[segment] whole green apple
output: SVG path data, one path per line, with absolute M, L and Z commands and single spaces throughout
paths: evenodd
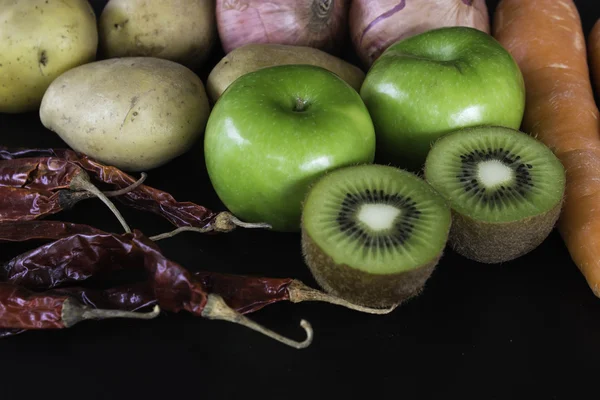
M 413 170 L 421 170 L 432 141 L 453 130 L 478 125 L 495 125 L 518 129 L 523 118 L 525 103 L 525 87 L 520 69 L 510 54 L 491 36 L 474 28 L 462 27 L 446 27 L 425 32 L 400 41 L 392 45 L 377 59 L 368 72 L 361 88 L 360 93 L 371 115 L 375 128 L 377 140 L 377 162 L 385 162 Z
M 302 203 L 311 184 L 324 173 L 339 167 L 373 162 L 375 154 L 375 134 L 372 120 L 358 92 L 333 73 L 320 67 L 305 65 L 286 65 L 265 68 L 243 75 L 232 83 L 215 104 L 207 122 L 204 145 L 206 167 L 213 187 L 224 205 L 237 217 L 248 222 L 264 222 L 270 224 L 273 230 L 295 232 L 300 230 Z

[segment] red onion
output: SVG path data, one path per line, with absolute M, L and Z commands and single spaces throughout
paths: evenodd
M 350 12 L 350 32 L 355 50 L 366 67 L 370 67 L 374 60 L 390 45 L 405 38 L 433 29 L 449 26 L 469 26 L 490 34 L 489 16 L 485 0 L 353 0 Z
M 347 23 L 350 0 L 216 0 L 216 9 L 217 25 L 223 49 L 227 53 L 238 47 L 250 43 L 268 43 L 307 46 L 316 48 L 333 53 L 337 53 L 347 34 Z

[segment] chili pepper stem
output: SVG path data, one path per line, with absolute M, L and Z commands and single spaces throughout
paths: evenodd
M 180 227 L 172 231 L 167 232 L 150 237 L 151 240 L 156 241 L 172 237 L 182 232 L 190 231 L 191 232 L 204 233 L 212 231 L 227 233 L 233 230 L 237 227 L 248 228 L 261 228 L 270 229 L 271 225 L 264 223 L 248 223 L 240 220 L 228 212 L 222 212 L 217 214 L 214 220 L 213 224 L 206 225 L 205 227 L 194 227 L 186 226 Z
M 82 172 L 76 175 L 72 180 L 70 185 L 70 189 L 76 191 L 80 190 L 89 192 L 99 198 L 113 213 L 119 221 L 127 233 L 131 233 L 131 230 L 127 223 L 123 217 L 114 204 L 108 199 L 104 193 L 100 191 L 97 187 L 92 184 L 87 174 Z
M 239 227 L 246 228 L 257 228 L 270 229 L 273 227 L 269 224 L 265 223 L 252 223 L 244 222 L 239 219 L 229 212 L 222 212 L 217 215 L 215 222 L 215 230 L 220 230 L 221 226 L 225 229 L 229 227 L 233 224 L 234 226 L 228 230 L 233 230 L 235 226 Z
M 201 233 L 205 233 L 213 230 L 212 226 L 207 226 L 202 228 L 185 226 L 184 227 L 180 227 L 172 231 L 167 232 L 153 236 L 148 238 L 153 241 L 157 241 L 173 237 L 182 232 L 189 231 Z
M 110 191 L 105 191 L 103 192 L 106 197 L 115 197 L 124 195 L 134 190 L 144 183 L 143 182 L 147 179 L 147 174 L 144 172 L 142 172 L 140 177 L 137 181 L 130 185 L 124 188 L 118 190 Z
M 114 318 L 123 318 L 148 320 L 157 317 L 160 313 L 160 308 L 157 304 L 151 312 L 143 313 L 119 310 L 95 309 L 81 304 L 72 298 L 65 301 L 62 310 L 62 320 L 66 329 L 82 321 L 89 320 L 98 320 Z
M 63 208 L 67 209 L 70 208 L 80 201 L 89 199 L 97 197 L 96 195 L 91 193 L 87 191 L 78 191 L 64 190 L 63 195 L 62 202 Z M 147 177 L 146 173 L 142 172 L 140 178 L 135 182 L 129 186 L 118 190 L 110 191 L 103 191 L 102 193 L 107 197 L 116 197 L 121 196 L 133 191 L 141 185 L 143 184 Z
M 313 337 L 313 330 L 309 322 L 305 320 L 301 320 L 300 325 L 305 331 L 307 336 L 305 340 L 301 342 L 292 340 L 270 330 L 253 321 L 229 307 L 220 296 L 213 294 L 209 294 L 207 302 L 202 312 L 202 316 L 209 319 L 229 321 L 246 327 L 254 330 L 280 342 L 296 349 L 302 349 L 307 347 L 312 343 Z
M 357 305 L 349 302 L 343 299 L 315 289 L 308 286 L 298 280 L 294 280 L 288 287 L 288 292 L 291 302 L 296 303 L 307 301 L 325 302 L 328 303 L 342 306 L 360 312 L 374 314 L 387 314 L 398 308 L 398 303 L 388 308 L 374 308 Z

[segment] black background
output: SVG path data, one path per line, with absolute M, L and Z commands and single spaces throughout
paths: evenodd
M 571 259 L 556 231 L 538 249 L 519 259 L 502 265 L 484 265 L 471 262 L 448 250 L 421 295 L 387 316 L 364 315 L 333 305 L 313 303 L 272 305 L 251 316 L 255 320 L 292 338 L 303 339 L 298 323 L 303 317 L 310 321 L 315 331 L 314 344 L 305 350 L 294 350 L 249 330 L 226 322 L 204 320 L 184 314 L 164 315 L 155 320 L 139 322 L 117 320 L 83 323 L 69 330 L 28 333 L 0 341 L 0 396 L 5 399 L 66 398 L 101 399 L 186 398 L 203 399 L 239 398 L 251 395 L 261 398 L 311 398 L 486 399 L 578 399 L 599 397 L 600 359 L 600 301 L 594 296 Z M 165 254 L 189 268 L 296 278 L 314 286 L 301 257 L 299 235 L 252 230 L 238 230 L 229 234 L 210 236 L 188 233 L 159 243 Z M 150 171 L 147 183 L 171 193 L 180 201 L 190 200 L 219 211 L 224 209 L 211 187 L 204 168 L 201 142 L 193 150 L 162 168 Z M 0 116 L 1 144 L 11 146 L 65 146 L 55 134 L 43 128 L 36 113 Z M 60 214 L 61 219 L 91 224 L 110 231 L 121 232 L 120 226 L 98 200 L 80 203 L 74 210 Z M 119 207 L 130 224 L 150 235 L 172 229 L 161 218 Z M 576 0 L 587 35 L 600 13 L 598 0 Z M 29 247 L 23 245 L 2 245 L 0 251 L 3 261 Z M 92 1 L 98 16 L 105 1 Z M 492 15 L 497 1 L 487 1 Z M 205 79 L 207 70 L 197 72 Z M 221 56 L 217 50 L 213 63 Z

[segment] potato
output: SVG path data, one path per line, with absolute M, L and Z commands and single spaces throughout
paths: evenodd
M 359 91 L 365 76 L 364 72 L 357 67 L 343 60 L 321 50 L 311 47 L 275 44 L 248 44 L 230 51 L 211 71 L 207 80 L 207 92 L 213 104 L 234 80 L 247 73 L 266 67 L 290 64 L 308 64 L 322 67 L 336 74 L 352 86 L 355 90 Z
M 148 0 L 110 0 L 105 7 L 99 19 L 100 50 L 103 58 L 131 56 L 147 56 L 172 60 L 193 69 L 201 66 L 212 50 L 217 40 L 217 33 L 215 11 L 215 4 L 213 0 L 172 0 L 168 1 Z
M 94 11 L 87 0 L 0 0 L 0 113 L 16 113 L 37 110 L 46 89 L 55 78 L 69 69 L 95 60 L 98 42 L 98 36 Z
M 40 118 L 45 127 L 57 133 L 68 146 L 93 158 L 128 171 L 142 171 L 158 167 L 189 150 L 195 141 L 203 134 L 210 108 L 203 83 L 197 75 L 183 65 L 167 60 L 149 57 L 126 57 L 93 62 L 70 70 L 60 76 L 50 85 L 43 98 L 40 109 Z

